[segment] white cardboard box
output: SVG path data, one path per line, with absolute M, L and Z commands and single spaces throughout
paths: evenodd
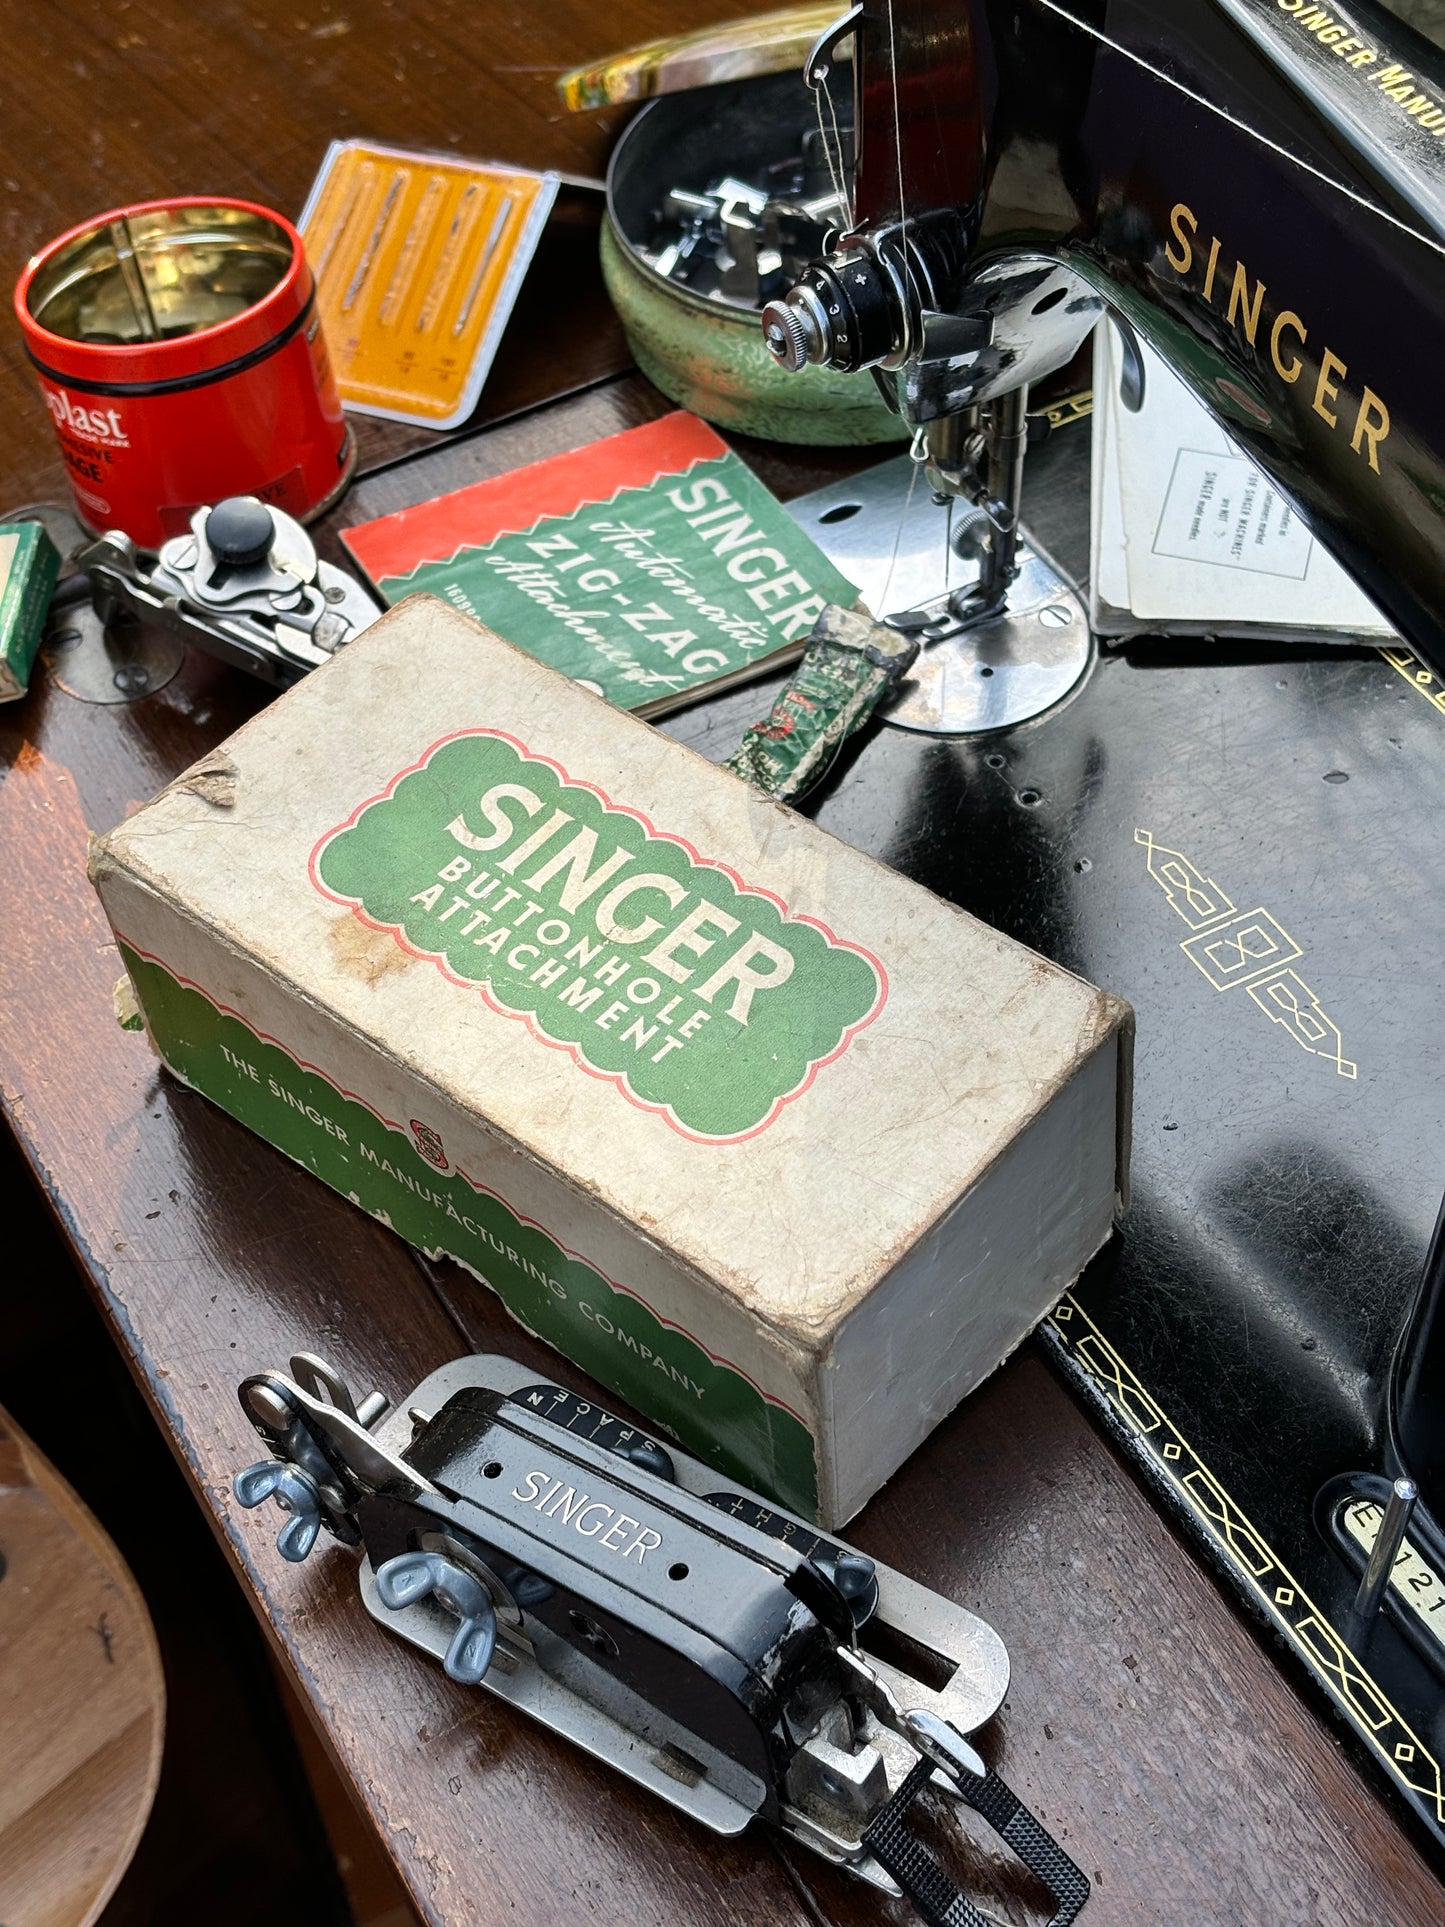
M 938 1422 L 1016 1346 L 1106 1239 L 1126 1181 L 1130 1009 L 1012 942 L 500 641 L 436 599 L 410 598 L 95 846 L 92 869 L 155 1045 L 172 1070 L 429 1253 L 449 1252 L 494 1288 L 515 1316 L 721 1469 L 834 1526 L 855 1512 Z

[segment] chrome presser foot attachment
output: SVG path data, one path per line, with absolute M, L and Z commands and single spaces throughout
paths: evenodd
M 900 458 L 792 502 L 790 511 L 836 565 L 856 583 L 867 608 L 921 645 L 918 658 L 879 718 L 895 727 L 952 737 L 1001 730 L 1034 719 L 1063 701 L 1083 680 L 1095 654 L 1086 609 L 1078 592 L 1042 549 L 1030 541 L 1018 521 L 1028 390 L 1021 387 L 990 403 L 939 418 L 918 432 L 912 460 Z
M 1016 571 L 993 613 L 970 614 L 968 592 L 955 592 L 943 608 L 895 616 L 891 625 L 916 635 L 923 647 L 882 720 L 903 729 L 949 736 L 1000 730 L 1034 719 L 1062 701 L 1082 680 L 1093 656 L 1088 616 L 1078 594 L 1043 553 L 1021 536 L 1015 549 Z
M 942 606 L 890 615 L 892 625 L 919 637 L 921 653 L 885 718 L 900 727 L 950 736 L 999 729 L 1027 721 L 1057 704 L 1081 679 L 1090 661 L 1090 627 L 1080 598 L 1046 556 L 1023 539 L 1019 518 L 1027 427 L 1027 386 L 1019 386 L 993 401 L 930 421 L 917 438 L 934 501 L 947 509 L 949 552 L 973 568 L 973 579 L 947 594 Z M 967 506 L 966 517 L 954 540 L 955 503 Z

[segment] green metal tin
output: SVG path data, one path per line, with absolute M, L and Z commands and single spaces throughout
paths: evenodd
M 638 365 L 664 394 L 718 425 L 762 438 L 801 444 L 845 446 L 906 441 L 907 431 L 870 382 L 816 367 L 791 375 L 777 366 L 765 347 L 757 312 L 697 294 L 657 272 L 637 250 L 663 194 L 674 184 L 701 187 L 712 177 L 784 158 L 796 130 L 812 121 L 812 97 L 798 75 L 785 72 L 656 99 L 633 118 L 614 149 L 607 181 L 607 215 L 600 240 L 603 276 Z

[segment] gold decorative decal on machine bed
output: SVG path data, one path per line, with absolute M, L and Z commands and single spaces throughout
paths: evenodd
M 1445 1780 L 1441 1764 L 1383 1694 L 1378 1685 L 1147 1390 L 1072 1293 L 1065 1296 L 1046 1324 L 1046 1331 L 1148 1453 L 1149 1469 L 1183 1500 L 1201 1535 L 1239 1579 L 1272 1626 L 1284 1637 L 1357 1732 L 1398 1781 L 1433 1804 L 1437 1818 L 1445 1824 Z

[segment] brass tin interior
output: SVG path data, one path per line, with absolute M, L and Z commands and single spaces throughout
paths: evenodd
M 252 210 L 221 204 L 199 204 L 119 214 L 88 227 L 61 247 L 33 277 L 26 298 L 31 317 L 56 336 L 100 345 L 131 345 L 195 335 L 247 311 L 274 289 L 292 265 L 294 242 L 280 224 Z

